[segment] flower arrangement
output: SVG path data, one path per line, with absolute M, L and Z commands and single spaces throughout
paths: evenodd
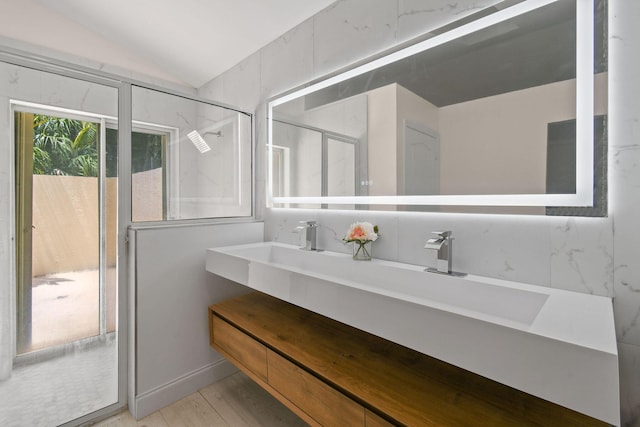
M 353 243 L 353 260 L 371 260 L 372 256 L 371 255 L 372 252 L 370 243 L 378 239 L 379 235 L 378 226 L 367 222 L 356 222 L 351 225 L 345 236 L 342 240 L 347 243 Z

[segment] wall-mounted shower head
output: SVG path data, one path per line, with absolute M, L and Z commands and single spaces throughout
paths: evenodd
M 203 137 L 203 135 L 207 135 L 209 134 L 213 135 L 217 137 L 222 137 L 223 135 L 221 130 L 215 132 L 211 131 L 206 132 L 202 135 L 196 130 L 192 130 L 194 131 L 188 133 L 187 136 L 201 153 L 204 153 L 211 150 L 210 146 L 206 142 Z

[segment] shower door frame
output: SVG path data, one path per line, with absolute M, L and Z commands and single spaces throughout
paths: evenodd
M 251 117 L 251 176 L 250 205 L 254 207 L 256 202 L 255 181 L 255 147 L 253 137 L 255 132 L 252 114 L 225 103 L 213 102 L 209 99 L 181 91 L 87 67 L 5 46 L 0 46 L 0 62 L 11 64 L 115 88 L 118 90 L 118 150 L 117 265 L 118 309 L 117 318 L 118 330 L 118 402 L 62 425 L 71 427 L 107 417 L 126 407 L 127 403 L 131 404 L 130 390 L 135 390 L 135 361 L 129 356 L 135 349 L 135 290 L 129 256 L 132 254 L 128 239 L 128 231 L 132 223 L 131 176 L 131 136 L 133 129 L 132 104 L 132 94 L 134 86 L 173 95 L 219 107 Z M 11 252 L 9 261 L 13 267 L 10 278 L 15 284 L 15 244 Z M 171 220 L 171 225 L 189 224 L 194 223 L 192 219 Z M 10 218 L 9 224 L 15 236 L 15 218 Z M 10 207 L 13 213 L 16 207 L 12 198 Z M 253 212 L 245 219 L 250 220 L 255 217 Z M 10 184 L 15 189 L 15 183 L 12 176 Z M 221 218 L 207 219 L 214 222 Z

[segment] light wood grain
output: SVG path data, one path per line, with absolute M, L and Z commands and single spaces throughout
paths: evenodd
M 376 414 L 366 409 L 365 414 L 365 427 L 393 427 L 393 424 L 387 421 Z
M 410 425 L 459 426 L 481 425 L 504 426 L 606 426 L 602 422 L 464 370 L 266 295 L 256 292 L 211 306 L 216 315 L 243 331 L 286 359 L 291 360 L 308 372 L 372 411 L 383 414 L 398 424 Z
M 364 426 L 364 408 L 350 399 L 302 369 L 273 352 L 268 350 L 269 385 L 323 426 L 334 426 L 338 427 L 347 426 L 360 427 Z
M 308 425 L 243 373 L 239 372 L 202 389 L 197 393 L 192 394 L 188 399 L 179 401 L 138 421 L 127 411 L 122 412 L 96 424 L 95 427 L 168 427 L 195 426 L 202 425 L 202 416 L 206 417 L 209 410 L 202 410 L 204 402 L 224 420 L 224 424 L 213 424 L 234 427 L 304 427 Z M 165 419 L 163 412 L 168 415 L 169 419 Z M 218 416 L 213 416 L 220 423 Z M 190 424 L 194 418 L 196 423 Z M 192 402 L 185 405 L 185 401 Z
M 163 417 L 171 427 L 227 427 L 228 425 L 216 411 L 204 398 L 200 393 L 194 393 L 179 401 L 160 410 Z
M 128 410 L 107 419 L 95 425 L 95 427 L 172 427 L 164 419 L 160 412 L 156 412 L 138 421 L 135 420 Z
M 265 347 L 220 319 L 214 316 L 211 322 L 212 328 L 213 344 L 218 346 L 234 359 L 239 362 L 263 380 L 267 381 L 267 372 L 266 347 Z

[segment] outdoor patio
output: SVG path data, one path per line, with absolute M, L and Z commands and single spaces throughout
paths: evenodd
M 85 271 L 58 273 L 34 278 L 32 284 L 32 343 L 29 351 L 39 350 L 45 348 L 99 335 L 99 311 L 100 307 L 99 288 L 99 275 L 98 270 L 89 270 Z M 113 285 L 107 287 L 106 297 L 107 301 L 107 331 L 115 331 L 115 290 Z M 109 268 L 107 272 L 107 283 L 114 284 L 115 268 Z

